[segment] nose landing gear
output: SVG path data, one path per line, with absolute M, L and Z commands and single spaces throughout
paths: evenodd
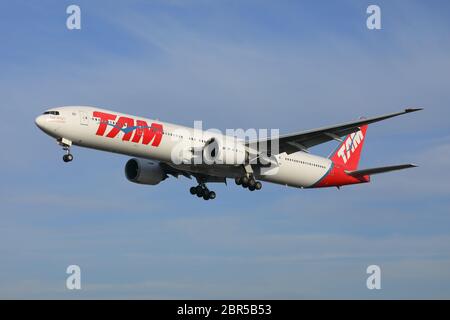
M 66 154 L 63 157 L 63 161 L 67 163 L 73 161 L 73 156 L 70 152 L 70 148 L 72 143 L 68 140 L 63 138 L 57 140 L 59 145 L 62 146 L 62 147 Z
M 69 153 L 65 154 L 63 157 L 63 161 L 67 163 L 68 162 L 74 161 L 73 160 L 73 155 Z

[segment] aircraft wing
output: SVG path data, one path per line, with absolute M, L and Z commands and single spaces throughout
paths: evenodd
M 422 108 L 410 108 L 403 111 L 370 118 L 362 119 L 354 121 L 322 128 L 310 130 L 292 134 L 282 135 L 274 139 L 263 139 L 256 141 L 251 141 L 246 144 L 249 146 L 262 143 L 266 143 L 269 151 L 271 147 L 271 144 L 278 140 L 279 148 L 279 153 L 285 152 L 288 154 L 294 153 L 300 151 L 308 151 L 309 148 L 332 140 L 342 141 L 341 138 L 347 135 L 358 131 L 361 126 L 377 122 L 405 114 L 422 110 Z
M 160 162 L 160 165 L 166 174 L 166 175 L 170 175 L 176 178 L 177 178 L 181 175 L 186 177 L 187 178 L 191 179 L 192 177 L 190 176 L 192 176 L 189 172 L 177 169 L 164 162 Z
M 178 176 L 183 176 L 189 179 L 192 179 L 192 177 L 196 178 L 197 180 L 199 179 L 204 182 L 219 183 L 225 183 L 226 185 L 226 178 L 212 175 L 205 173 L 205 174 L 194 173 L 184 169 L 178 168 L 176 166 L 168 164 L 169 163 L 160 162 L 160 165 L 164 171 L 166 175 L 170 175 L 176 178 L 180 177 Z M 206 172 L 206 168 L 205 167 L 205 172 Z
M 346 171 L 347 174 L 354 177 L 362 177 L 362 176 L 378 174 L 388 172 L 400 170 L 417 167 L 416 165 L 410 164 L 404 164 L 400 165 L 390 166 L 374 168 L 350 171 Z

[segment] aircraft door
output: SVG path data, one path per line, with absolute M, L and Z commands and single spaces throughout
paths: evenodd
M 80 113 L 80 124 L 82 125 L 86 125 L 86 127 L 89 123 L 89 119 L 87 113 L 83 111 L 78 112 Z

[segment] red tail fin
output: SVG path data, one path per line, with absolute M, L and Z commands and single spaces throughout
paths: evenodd
M 355 170 L 357 169 L 363 147 L 367 129 L 367 125 L 360 127 L 360 130 L 347 136 L 333 154 L 329 157 L 334 163 L 342 166 L 347 170 Z

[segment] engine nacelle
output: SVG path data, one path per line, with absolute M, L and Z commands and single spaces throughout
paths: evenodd
M 156 185 L 167 178 L 167 175 L 161 167 L 159 162 L 143 159 L 133 158 L 128 161 L 125 166 L 125 175 L 128 180 L 135 183 L 150 185 Z

